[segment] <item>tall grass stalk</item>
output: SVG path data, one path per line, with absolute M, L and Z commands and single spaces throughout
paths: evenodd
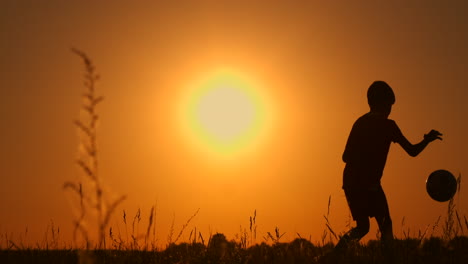
M 439 227 L 440 219 L 441 221 L 441 217 L 440 214 L 436 221 L 432 227 L 431 236 L 431 238 L 434 237 L 434 233 L 437 228 Z
M 153 206 L 150 211 L 149 220 L 148 226 L 147 229 L 145 236 L 145 250 L 149 249 L 148 248 L 148 242 L 150 238 L 150 236 L 151 228 L 153 227 L 153 223 L 155 214 L 155 207 Z M 153 242 L 153 246 L 154 248 L 154 244 Z M 154 233 L 153 234 L 154 236 Z
M 174 242 L 175 243 L 179 240 L 183 233 L 186 228 L 192 220 L 196 217 L 199 212 L 200 208 L 199 208 L 186 222 L 182 227 L 179 233 Z
M 171 224 L 167 241 L 167 246 L 170 246 L 171 244 L 175 244 L 181 237 L 183 233 L 191 221 L 198 215 L 200 208 L 198 208 L 196 212 L 185 222 L 181 228 L 181 229 L 176 238 L 174 241 L 172 240 L 174 233 L 174 226 L 175 220 L 175 216 L 174 214 L 173 220 Z
M 132 226 L 132 236 L 131 234 L 132 242 L 132 247 L 130 247 L 134 250 L 137 249 L 138 251 L 139 247 L 139 241 L 138 243 L 139 235 L 139 224 L 141 220 L 141 211 L 139 207 L 133 219 Z M 135 228 L 135 224 L 136 226 L 136 231 Z
M 267 231 L 267 236 L 263 238 L 267 241 L 270 240 L 274 243 L 272 244 L 276 244 L 280 243 L 280 239 L 287 233 L 285 232 L 281 233 L 278 227 L 275 227 L 275 229 L 274 236 L 272 233 L 268 232 Z
M 463 226 L 461 223 L 456 206 L 455 200 L 455 196 L 449 200 L 446 219 L 443 228 L 443 238 L 447 241 L 459 235 L 460 232 L 463 232 Z M 461 173 L 457 178 L 457 194 L 458 198 L 459 198 L 461 186 Z
M 174 213 L 173 217 L 169 231 L 168 237 L 167 240 L 167 246 L 171 245 L 173 242 L 172 243 L 172 239 L 174 232 L 175 216 L 175 215 Z
M 329 220 L 330 211 L 331 203 L 331 194 L 328 199 L 327 214 L 323 216 L 325 220 L 325 224 L 328 230 L 324 230 L 324 232 L 322 236 L 322 244 L 324 244 L 326 238 L 328 233 L 329 241 L 331 244 L 333 240 L 333 238 L 337 240 L 339 239 L 337 234 L 334 231 Z
M 251 215 L 250 220 L 250 244 L 251 246 L 256 242 L 257 230 L 256 218 L 257 214 L 255 209 L 254 211 L 253 218 Z
M 83 95 L 82 109 L 85 115 L 73 121 L 80 133 L 80 147 L 79 156 L 76 161 L 77 164 L 85 176 L 84 180 L 89 184 L 90 188 L 85 190 L 83 181 L 73 182 L 68 181 L 64 183 L 64 189 L 70 190 L 78 196 L 79 200 L 79 212 L 74 221 L 74 227 L 73 236 L 76 244 L 78 231 L 81 233 L 86 243 L 86 248 L 89 249 L 90 245 L 89 233 L 85 223 L 86 218 L 88 215 L 88 208 L 97 213 L 96 221 L 98 234 L 97 245 L 99 249 L 106 248 L 105 232 L 113 213 L 119 204 L 125 200 L 126 196 L 121 196 L 116 199 L 110 200 L 106 199 L 99 171 L 97 137 L 97 124 L 99 119 L 99 115 L 97 111 L 97 105 L 104 100 L 103 96 L 97 95 L 96 90 L 96 84 L 100 77 L 95 71 L 95 67 L 89 57 L 83 52 L 74 48 L 70 50 L 76 55 L 82 59 L 85 67 L 84 81 L 85 91 Z
M 126 218 L 126 212 L 127 211 L 123 210 L 123 221 L 125 226 L 126 240 L 127 245 L 129 241 L 128 236 L 128 228 Z

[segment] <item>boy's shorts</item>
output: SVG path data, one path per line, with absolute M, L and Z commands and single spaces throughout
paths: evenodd
M 378 218 L 381 217 L 390 219 L 389 209 L 386 197 L 384 192 L 381 186 L 371 189 L 344 189 L 345 194 L 352 216 L 354 220 L 365 217 L 374 217 Z

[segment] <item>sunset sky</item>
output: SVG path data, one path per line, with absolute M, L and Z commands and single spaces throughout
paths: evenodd
M 157 203 L 156 225 L 159 242 L 165 244 L 173 218 L 177 231 L 198 208 L 201 208 L 187 230 L 197 227 L 203 234 L 221 232 L 233 240 L 241 227 L 248 228 L 250 215 L 257 209 L 258 241 L 277 226 L 285 235 L 284 241 L 295 239 L 297 233 L 318 242 L 325 228 L 328 200 L 331 195 L 330 222 L 337 233 L 346 231 L 350 215 L 341 186 L 344 165 L 341 158 L 351 126 L 357 118 L 368 111 L 366 90 L 374 80 L 386 80 L 394 89 L 397 101 L 390 116 L 412 143 L 418 143 L 431 128 L 442 131 L 444 140 L 434 142 L 416 158 L 409 157 L 398 145 L 392 144 L 382 182 L 388 199 L 396 236 L 401 238 L 408 228 L 413 232 L 434 225 L 438 217 L 446 215 L 447 203 L 432 201 L 425 191 L 425 180 L 433 170 L 446 169 L 463 177 L 460 196 L 456 200 L 461 215 L 468 215 L 467 177 L 468 173 L 468 109 L 468 2 L 463 1 L 102 1 L 43 1 L 3 0 L 0 7 L 0 111 L 1 131 L 0 234 L 11 233 L 16 240 L 28 229 L 27 240 L 41 241 L 51 220 L 60 227 L 63 243 L 71 241 L 74 202 L 62 187 L 64 182 L 84 179 L 75 161 L 78 155 L 79 137 L 73 121 L 80 116 L 84 68 L 81 60 L 69 50 L 74 47 L 87 52 L 101 76 L 97 89 L 106 99 L 97 107 L 100 114 L 98 141 L 101 176 L 109 196 L 128 195 L 118 209 L 110 225 L 123 227 L 122 211 L 133 217 L 139 207 L 142 211 L 142 226 L 146 225 L 150 208 Z M 376 222 L 371 221 L 372 232 L 365 239 L 375 238 Z

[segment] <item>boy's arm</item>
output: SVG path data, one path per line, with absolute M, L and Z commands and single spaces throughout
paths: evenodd
M 439 132 L 435 130 L 431 130 L 429 133 L 424 135 L 424 139 L 420 142 L 416 144 L 411 144 L 403 135 L 399 143 L 402 147 L 410 156 L 414 157 L 416 156 L 424 150 L 429 143 L 437 139 L 442 140 L 441 136 L 443 135 Z

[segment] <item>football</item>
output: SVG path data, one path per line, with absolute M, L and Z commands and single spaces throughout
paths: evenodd
M 427 192 L 431 198 L 437 201 L 441 202 L 445 202 L 451 199 L 455 194 L 457 190 L 457 181 L 453 174 L 446 170 L 436 170 L 430 174 L 426 181 L 426 188 Z

